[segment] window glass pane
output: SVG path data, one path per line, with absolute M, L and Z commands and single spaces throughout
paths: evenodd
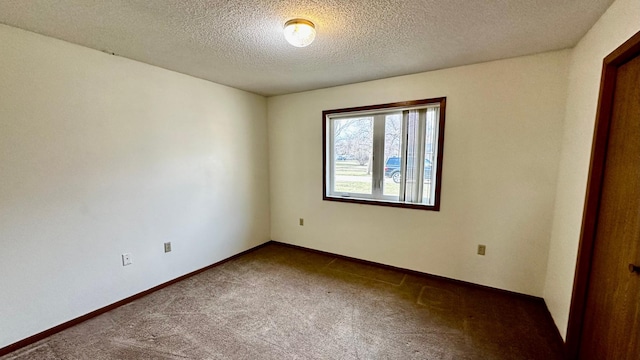
M 383 195 L 388 196 L 393 196 L 397 199 L 400 193 L 401 163 L 401 157 L 402 117 L 402 113 L 385 115 L 385 134 L 384 157 L 385 161 L 383 189 Z
M 438 144 L 437 143 L 438 128 L 437 127 L 438 123 L 439 109 L 435 108 L 428 108 L 426 116 L 425 149 L 424 161 L 425 161 L 424 175 L 423 196 L 422 203 L 433 206 L 435 197 L 435 175 L 437 164 L 437 156 L 436 158 Z
M 334 152 L 335 156 L 334 167 L 334 192 L 344 193 L 365 194 L 372 194 L 372 173 L 373 129 L 373 117 L 363 117 L 359 118 L 349 118 L 333 120 L 334 142 Z

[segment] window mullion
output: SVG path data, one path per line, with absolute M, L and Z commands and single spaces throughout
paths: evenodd
M 406 197 L 406 176 L 407 158 L 408 136 L 408 121 L 409 111 L 403 111 L 402 120 L 401 150 L 400 163 L 401 181 L 400 179 L 399 200 L 400 202 L 404 202 Z
M 373 138 L 373 144 L 372 177 L 372 192 L 374 198 L 382 198 L 383 194 L 384 168 L 385 119 L 385 115 L 379 115 L 374 115 Z
M 329 174 L 327 174 L 328 189 L 331 194 L 335 193 L 335 160 L 336 162 L 335 153 L 335 141 L 334 137 L 335 131 L 335 121 L 328 120 L 329 126 L 328 130 L 330 135 L 329 140 L 330 144 L 326 154 L 328 161 L 330 164 L 329 170 Z

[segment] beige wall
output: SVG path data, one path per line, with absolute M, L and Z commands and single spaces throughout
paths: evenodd
M 4 346 L 269 240 L 268 149 L 266 138 L 266 100 L 262 97 L 20 30 L 0 25 L 0 227 L 0 347 Z M 123 268 L 120 257 L 125 251 L 133 254 L 134 264 Z M 172 241 L 173 252 L 163 254 L 164 241 Z
M 564 125 L 560 166 L 547 274 L 545 285 L 544 296 L 550 311 L 562 335 L 565 336 L 567 326 L 581 224 L 592 140 L 603 58 L 634 34 L 640 30 L 640 5 L 637 0 L 617 0 L 577 45 L 572 53 L 570 67 L 570 77 Z
M 544 285 L 565 102 L 569 51 L 560 51 L 301 93 L 268 98 L 271 189 L 271 236 L 275 240 L 532 295 L 541 296 Z M 447 104 L 441 212 L 435 212 L 322 201 L 322 110 L 436 97 L 447 96 Z M 487 256 L 476 256 L 477 244 L 487 244 Z M 297 220 L 305 217 L 305 226 L 299 226 Z

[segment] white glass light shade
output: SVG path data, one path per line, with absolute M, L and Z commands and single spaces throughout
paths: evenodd
M 310 21 L 302 19 L 293 19 L 286 22 L 284 28 L 284 35 L 287 41 L 292 45 L 298 47 L 303 47 L 307 46 L 312 43 L 315 38 L 316 33 L 314 24 Z

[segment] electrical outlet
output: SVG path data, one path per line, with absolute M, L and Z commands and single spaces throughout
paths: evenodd
M 126 253 L 122 254 L 122 262 L 123 266 L 127 266 L 132 264 L 132 257 L 130 253 Z
M 164 252 L 166 253 L 171 252 L 171 242 L 165 242 L 164 245 Z
M 304 219 L 302 218 L 299 219 L 299 224 L 300 226 L 304 226 Z
M 486 250 L 486 245 L 478 245 L 478 246 L 477 254 L 479 255 L 483 255 L 484 257 Z

